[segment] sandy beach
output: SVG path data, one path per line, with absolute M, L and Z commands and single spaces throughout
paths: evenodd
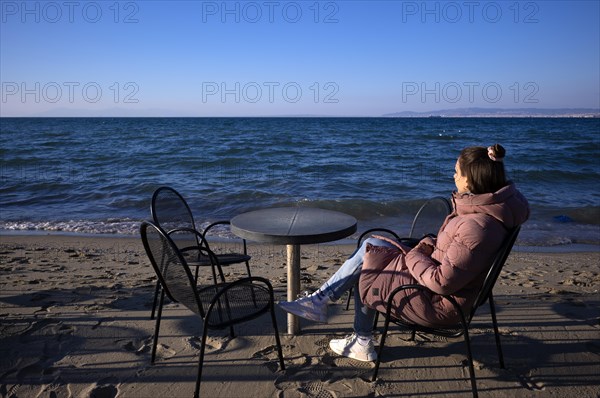
M 4 236 L 0 237 L 0 397 L 188 397 L 193 394 L 199 348 L 200 322 L 190 311 L 176 304 L 166 304 L 156 364 L 149 365 L 154 321 L 149 319 L 155 277 L 138 238 L 90 237 L 50 235 L 28 236 Z M 600 397 L 600 253 L 554 253 L 513 251 L 495 289 L 506 369 L 499 369 L 488 310 L 482 310 L 473 322 L 472 341 L 480 397 Z M 286 336 L 285 313 L 276 309 L 287 369 L 279 372 L 269 318 L 265 316 L 237 328 L 238 337 L 231 340 L 226 332 L 211 334 L 205 362 L 201 394 L 210 397 L 471 397 L 462 339 L 445 341 L 424 335 L 411 342 L 407 333 L 395 330 L 389 337 L 377 382 L 370 382 L 372 365 L 341 358 L 328 350 L 328 339 L 351 332 L 352 310 L 346 311 L 344 301 L 329 307 L 330 323 L 324 324 L 302 321 L 302 335 Z M 319 245 L 302 247 L 302 288 L 312 290 L 329 277 L 353 250 L 353 245 Z M 276 299 L 285 299 L 286 284 L 285 247 L 249 244 L 253 274 L 270 278 L 276 290 Z M 244 275 L 244 266 L 227 267 L 226 276 L 230 279 Z

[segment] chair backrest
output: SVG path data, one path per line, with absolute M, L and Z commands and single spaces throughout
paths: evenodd
M 174 189 L 167 186 L 162 186 L 155 190 L 152 197 L 151 206 L 151 213 L 154 223 L 166 231 L 178 228 L 191 228 L 195 229 L 195 222 L 190 208 L 183 196 Z
M 155 190 L 152 197 L 151 206 L 151 213 L 154 223 L 164 230 L 168 232 L 179 228 L 196 229 L 192 211 L 183 196 L 173 188 L 166 186 L 162 186 Z M 200 244 L 197 235 L 189 233 L 181 232 L 172 237 L 179 249 Z
M 429 199 L 421 206 L 415 215 L 410 229 L 409 238 L 421 238 L 425 235 L 430 233 L 437 234 L 444 220 L 452 211 L 452 207 L 448 199 L 440 196 L 436 196 Z
M 179 302 L 189 308 L 189 309 L 203 317 L 204 315 L 200 299 L 197 293 L 195 280 L 185 260 L 177 247 L 165 231 L 155 224 L 147 221 L 141 224 L 140 231 L 144 247 L 154 270 L 165 293 L 172 301 Z
M 485 279 L 481 289 L 472 308 L 468 321 L 473 317 L 477 308 L 485 303 L 488 299 L 491 293 L 506 261 L 510 253 L 520 231 L 520 225 L 511 230 L 497 253 Z

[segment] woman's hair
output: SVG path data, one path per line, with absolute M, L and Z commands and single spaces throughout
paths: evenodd
M 491 193 L 496 192 L 507 184 L 503 160 L 506 154 L 505 150 L 499 143 L 489 147 L 469 147 L 462 150 L 458 159 L 458 163 L 462 175 L 466 176 L 470 192 L 474 194 Z

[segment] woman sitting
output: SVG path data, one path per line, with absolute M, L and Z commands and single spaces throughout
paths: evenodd
M 279 306 L 286 311 L 304 318 L 320 322 L 327 322 L 327 305 L 330 300 L 336 300 L 357 283 L 359 288 L 354 290 L 355 298 L 354 334 L 342 339 L 330 340 L 330 348 L 338 354 L 362 361 L 375 361 L 376 357 L 373 340 L 373 325 L 376 309 L 383 311 L 390 292 L 400 285 L 419 283 L 439 294 L 451 295 L 466 313 L 470 310 L 482 285 L 488 269 L 510 230 L 526 221 L 529 215 L 528 202 L 512 183 L 506 180 L 503 160 L 506 151 L 500 144 L 489 147 L 470 147 L 463 149 L 455 165 L 454 179 L 457 191 L 453 193 L 453 212 L 447 217 L 435 238 L 426 236 L 413 248 L 406 247 L 399 243 L 382 237 L 372 237 L 365 240 L 359 249 L 313 294 L 290 302 L 280 302 Z M 451 304 L 440 296 L 414 290 L 399 292 L 394 303 L 395 316 L 426 326 L 440 326 L 458 323 L 459 315 Z

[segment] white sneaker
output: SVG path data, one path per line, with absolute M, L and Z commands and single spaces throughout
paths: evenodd
M 303 297 L 291 302 L 279 302 L 278 305 L 285 311 L 301 317 L 307 319 L 319 322 L 326 323 L 328 322 L 327 305 L 327 301 L 318 298 L 316 294 L 309 296 Z
M 354 333 L 342 339 L 332 339 L 329 344 L 330 348 L 336 353 L 359 361 L 363 361 L 368 362 L 377 360 L 377 354 L 374 348 L 374 344 L 372 339 L 369 339 L 366 345 L 360 343 L 357 335 Z

